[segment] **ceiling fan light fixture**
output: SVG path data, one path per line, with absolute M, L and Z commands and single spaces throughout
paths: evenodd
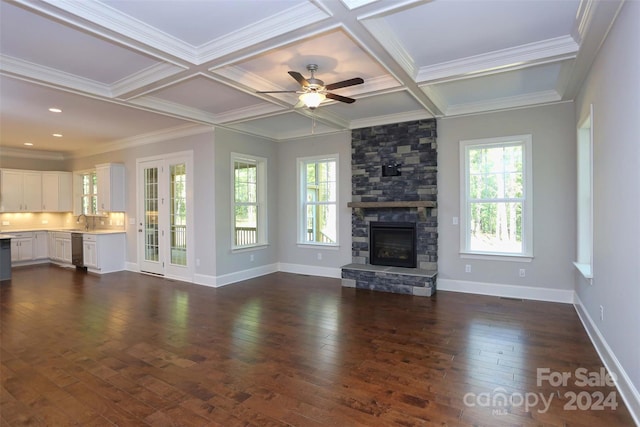
M 302 94 L 299 98 L 309 109 L 313 109 L 317 108 L 320 104 L 327 97 L 323 93 L 315 92 L 309 92 Z

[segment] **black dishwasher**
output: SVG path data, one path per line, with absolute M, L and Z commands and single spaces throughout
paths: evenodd
M 83 252 L 83 233 L 71 233 L 71 244 L 72 260 L 72 264 L 80 268 L 84 267 Z

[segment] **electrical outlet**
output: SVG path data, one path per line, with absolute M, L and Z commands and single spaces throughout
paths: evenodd
M 319 252 L 317 254 L 317 260 L 322 260 L 322 254 L 323 253 Z
M 470 264 L 466 264 L 465 267 L 465 271 L 466 273 L 470 273 L 471 271 L 471 266 Z
M 3 219 L 2 224 L 4 226 L 8 226 L 10 225 L 10 221 L 4 221 Z
M 254 262 L 254 254 L 251 254 L 250 257 L 250 261 L 253 262 Z
M 600 312 L 600 320 L 603 321 L 604 319 L 604 309 L 602 305 L 599 306 Z
M 526 270 L 523 268 L 522 267 L 519 271 L 519 277 L 525 277 L 526 275 Z
M 458 225 L 459 223 L 459 218 L 455 216 L 452 219 L 452 224 L 454 225 Z
M 200 260 L 198 257 L 196 260 L 196 266 L 199 267 L 200 265 Z

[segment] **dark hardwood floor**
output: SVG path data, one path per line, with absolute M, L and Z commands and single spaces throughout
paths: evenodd
M 341 288 L 339 280 L 279 273 L 216 289 L 126 272 L 97 276 L 46 265 L 14 269 L 12 281 L 0 283 L 1 356 L 0 426 L 42 425 L 121 426 L 374 426 L 472 425 L 627 426 L 634 425 L 621 397 L 613 386 L 581 386 L 575 373 L 581 368 L 590 373 L 599 372 L 602 365 L 571 305 L 505 299 L 441 291 L 432 299 Z M 537 368 L 548 368 L 550 373 L 571 373 L 566 385 L 554 386 L 545 380 L 538 384 Z M 541 397 L 552 402 L 545 407 Z

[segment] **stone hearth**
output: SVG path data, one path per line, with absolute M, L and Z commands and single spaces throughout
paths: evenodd
M 429 296 L 435 293 L 437 273 L 437 164 L 436 119 L 431 119 L 352 130 L 352 202 L 348 204 L 352 209 L 352 263 L 342 267 L 343 286 L 406 294 Z M 392 267 L 369 264 L 369 225 L 371 221 L 394 222 L 410 222 L 416 224 L 417 268 Z M 400 174 L 388 173 L 395 169 Z

